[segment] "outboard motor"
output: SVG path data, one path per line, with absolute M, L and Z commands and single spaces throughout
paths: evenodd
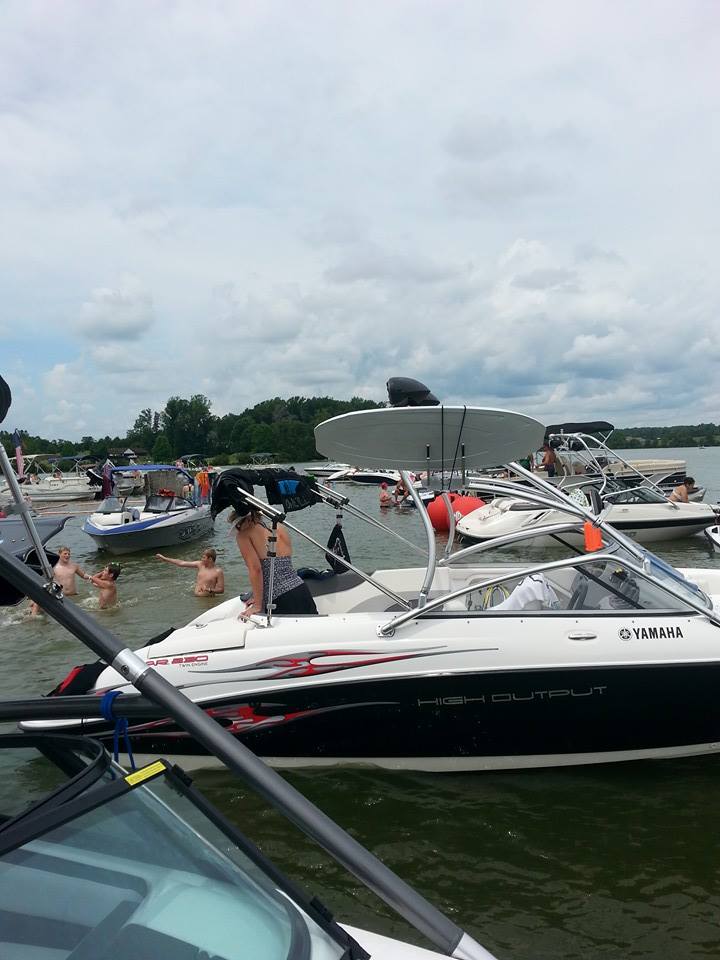
M 387 380 L 387 389 L 389 401 L 392 407 L 403 407 L 434 406 L 439 405 L 440 402 L 423 383 L 412 378 L 394 377 Z

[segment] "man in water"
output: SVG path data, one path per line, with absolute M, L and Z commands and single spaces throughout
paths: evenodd
M 155 558 L 179 567 L 196 568 L 197 574 L 194 589 L 195 596 L 202 597 L 209 597 L 224 594 L 224 573 L 221 567 L 216 564 L 216 551 L 212 548 L 207 548 L 198 561 L 185 561 L 167 557 L 161 554 L 157 553 Z
M 106 609 L 117 604 L 117 596 L 116 581 L 120 574 L 120 566 L 115 563 L 109 563 L 100 573 L 91 577 L 91 581 L 96 588 L 100 591 L 99 600 L 99 605 L 101 609 Z
M 76 588 L 76 576 L 87 581 L 91 581 L 91 576 L 83 571 L 79 565 L 71 560 L 71 552 L 69 547 L 61 545 L 58 551 L 59 558 L 53 569 L 53 580 L 62 587 L 64 596 L 75 596 L 78 592 Z M 39 607 L 34 601 L 31 605 L 31 615 L 36 616 L 39 612 Z

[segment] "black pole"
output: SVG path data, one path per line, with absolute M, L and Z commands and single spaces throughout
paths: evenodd
M 492 955 L 415 890 L 407 884 L 260 759 L 128 648 L 112 633 L 97 623 L 80 608 L 48 593 L 39 577 L 19 560 L 0 549 L 0 575 L 38 604 L 54 619 L 126 678 L 143 694 L 159 706 L 201 744 L 224 763 L 299 828 L 312 838 L 381 899 L 448 955 L 467 960 L 493 960 Z

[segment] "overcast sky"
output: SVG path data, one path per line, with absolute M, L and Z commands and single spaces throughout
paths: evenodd
M 160 408 L 171 394 L 206 393 L 219 415 L 279 394 L 383 397 L 389 375 L 420 377 L 444 400 L 513 408 L 544 420 L 602 418 L 624 425 L 720 421 L 720 287 L 718 253 L 720 125 L 720 9 L 714 0 L 624 2 L 435 0 L 164 2 L 149 0 L 5 0 L 0 8 L 0 369 L 13 388 L 14 406 L 6 425 L 57 438 L 124 433 L 142 407 Z

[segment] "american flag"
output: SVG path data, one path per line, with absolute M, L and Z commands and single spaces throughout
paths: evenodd
M 13 436 L 13 443 L 15 447 L 16 462 L 17 468 L 17 473 L 19 477 L 24 477 L 24 462 L 22 448 L 22 441 L 18 429 L 15 429 Z

